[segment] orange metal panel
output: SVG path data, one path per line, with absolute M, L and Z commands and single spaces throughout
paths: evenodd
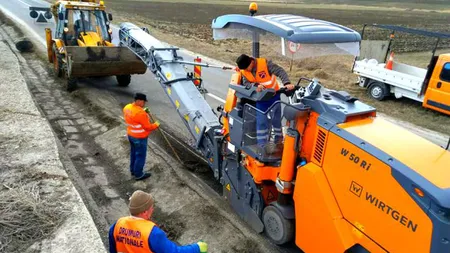
M 231 112 L 234 107 L 235 107 L 237 102 L 237 98 L 235 95 L 235 90 L 231 89 L 228 89 L 228 91 L 225 104 L 224 107 L 224 111 L 227 113 Z M 229 133 L 229 121 L 228 117 L 223 116 L 223 121 L 224 135 L 225 135 Z M 229 140 L 229 137 L 226 139 Z
M 295 242 L 304 252 L 311 253 L 341 253 L 355 244 L 355 240 L 352 234 L 351 228 L 343 218 L 326 178 L 321 168 L 313 163 L 310 163 L 300 168 L 297 173 L 296 184 L 293 195 L 295 206 L 295 215 L 296 229 Z
M 449 167 L 450 163 L 450 152 L 445 150 L 431 142 L 419 136 L 412 133 L 401 127 L 380 118 L 371 118 L 364 120 L 341 124 L 340 127 L 383 151 L 404 164 L 421 175 L 435 185 L 443 189 L 450 188 L 450 171 Z
M 311 159 L 314 149 L 312 148 L 314 147 L 317 125 L 318 114 L 314 112 L 311 112 L 310 115 L 309 119 L 307 122 L 306 127 L 305 129 L 304 122 L 305 121 L 299 121 L 297 125 L 297 128 L 300 133 L 304 133 L 302 137 L 302 145 L 301 156 L 305 158 L 308 162 L 312 160 Z
M 379 244 L 389 252 L 429 252 L 432 232 L 432 223 L 428 216 L 416 203 L 391 174 L 391 168 L 379 160 L 353 144 L 332 133 L 329 132 L 326 153 L 323 164 L 323 168 L 336 200 L 344 218 L 351 223 L 363 233 Z M 353 127 L 346 125 L 348 130 L 364 136 L 371 136 L 368 142 L 375 145 L 382 145 L 384 150 L 391 151 L 397 150 L 396 154 L 412 152 L 409 156 L 409 160 L 420 160 L 425 155 L 422 148 L 422 155 L 414 155 L 414 146 L 407 142 L 401 146 L 400 140 L 394 136 L 401 136 L 401 132 L 394 129 L 384 127 L 378 123 L 360 126 L 355 122 Z M 375 131 L 377 129 L 389 129 L 392 133 L 382 132 L 391 138 L 388 139 Z M 431 161 L 425 157 L 424 160 Z
M 294 170 L 296 159 L 298 154 L 295 151 L 295 144 L 296 140 L 293 136 L 285 135 L 284 146 L 282 157 L 281 168 L 279 177 L 281 181 L 290 182 L 293 180 L 294 174 Z
M 260 184 L 265 180 L 269 180 L 275 182 L 280 171 L 280 167 L 265 166 L 264 163 L 259 162 L 259 161 L 252 157 L 247 155 L 245 158 L 244 163 L 246 169 L 250 172 L 254 179 L 255 183 Z
M 439 58 L 436 64 L 432 75 L 429 82 L 428 87 L 425 93 L 424 100 L 422 105 L 427 108 L 433 109 L 442 113 L 450 115 L 450 84 L 449 80 L 443 80 L 440 76 L 442 72 L 443 67 L 446 63 L 450 63 L 450 54 L 444 54 L 439 56 Z

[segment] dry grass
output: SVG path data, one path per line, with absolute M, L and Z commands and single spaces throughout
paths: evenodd
M 64 205 L 57 201 L 51 201 L 42 199 L 38 187 L 35 186 L 31 187 L 18 184 L 14 185 L 4 185 L 0 192 L 0 252 L 23 252 L 33 243 L 41 240 L 52 234 L 57 227 L 63 222 L 70 213 Z

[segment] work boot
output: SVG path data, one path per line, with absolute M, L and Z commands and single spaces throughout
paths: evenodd
M 149 172 L 145 172 L 142 176 L 134 178 L 136 179 L 134 180 L 142 180 L 147 178 L 151 176 L 151 173 Z

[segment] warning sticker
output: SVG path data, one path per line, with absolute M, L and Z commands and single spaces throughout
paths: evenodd
M 231 189 L 230 184 L 227 184 L 225 188 L 229 191 L 231 191 Z

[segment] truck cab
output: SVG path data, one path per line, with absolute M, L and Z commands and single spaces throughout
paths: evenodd
M 450 54 L 442 54 L 435 59 L 429 67 L 428 73 L 424 83 L 425 88 L 425 94 L 423 102 L 423 107 L 432 109 L 450 115 Z

